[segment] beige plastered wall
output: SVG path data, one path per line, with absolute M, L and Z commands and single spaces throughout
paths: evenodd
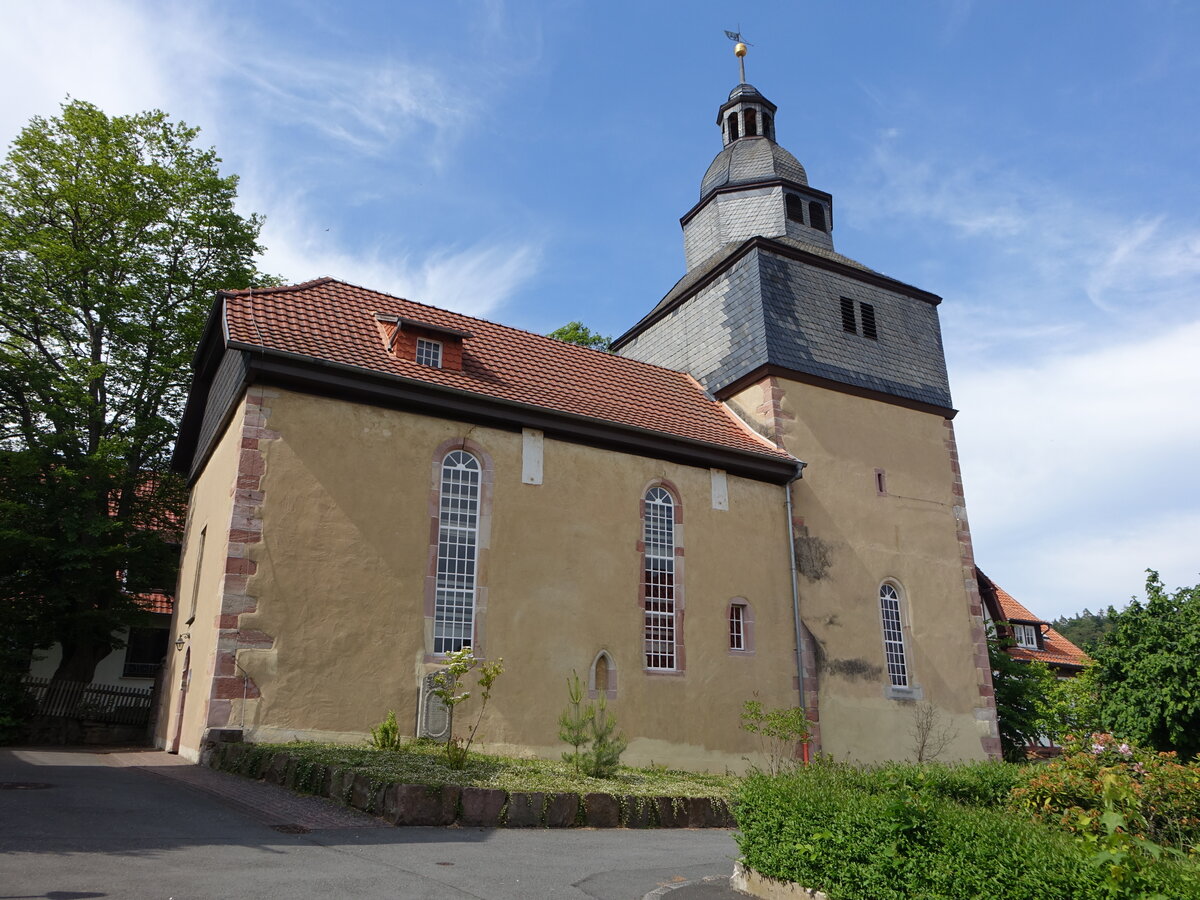
M 935 734 L 950 737 L 940 760 L 983 758 L 982 740 L 994 727 L 980 698 L 975 637 L 979 623 L 972 618 L 960 540 L 960 520 L 965 532 L 961 497 L 954 496 L 955 473 L 947 440 L 951 433 L 942 416 L 783 379 L 772 378 L 749 387 L 728 401 L 736 411 L 808 464 L 801 480 L 793 486 L 796 518 L 801 521 L 799 547 L 803 573 L 799 580 L 801 615 L 816 644 L 822 750 L 837 759 L 861 761 L 914 758 L 915 701 L 889 697 L 878 590 L 885 580 L 895 581 L 902 595 L 908 668 L 917 696 L 936 707 Z M 876 469 L 884 471 L 886 495 L 877 492 Z
M 180 737 L 179 754 L 196 760 L 207 723 L 217 644 L 217 624 L 222 602 L 230 525 L 241 452 L 242 414 L 240 407 L 191 490 L 170 639 L 162 702 L 155 739 L 157 746 L 171 749 L 177 733 Z M 179 726 L 181 693 L 185 694 L 183 701 L 182 730 Z M 177 651 L 173 643 L 183 635 L 183 648 Z M 186 673 L 188 689 L 182 691 Z M 201 533 L 205 534 L 201 553 Z M 185 673 L 185 662 L 191 670 Z
M 505 666 L 478 734 L 485 747 L 556 759 L 566 747 L 557 739 L 557 719 L 567 703 L 566 679 L 574 669 L 585 679 L 598 652 L 607 651 L 615 666 L 616 697 L 608 705 L 630 742 L 624 760 L 716 771 L 744 769 L 760 746 L 738 726 L 742 703 L 756 695 L 767 707 L 796 705 L 794 636 L 784 488 L 729 475 L 728 510 L 713 509 L 711 471 L 546 438 L 543 484 L 522 484 L 522 434 L 281 390 L 271 392 L 266 426 L 279 438 L 258 442 L 264 461 L 261 542 L 246 547 L 255 568 L 246 588 L 257 609 L 240 617 L 239 627 L 269 636 L 271 646 L 238 650 L 237 662 L 249 675 L 257 700 L 233 699 L 231 725 L 243 720 L 250 740 L 316 739 L 358 741 L 393 708 L 405 734 L 416 732 L 418 679 L 437 668 L 426 626 L 426 579 L 430 570 L 435 459 L 447 444 L 467 440 L 490 460 L 491 485 L 480 564 L 481 605 L 477 645 L 488 659 L 503 658 Z M 652 675 L 642 668 L 640 501 L 650 483 L 668 481 L 682 500 L 684 672 Z M 749 602 L 755 622 L 754 652 L 735 654 L 728 649 L 728 605 L 733 597 Z M 226 456 L 217 454 L 197 487 L 197 507 L 216 513 L 231 479 Z M 474 698 L 457 712 L 456 731 L 475 718 Z

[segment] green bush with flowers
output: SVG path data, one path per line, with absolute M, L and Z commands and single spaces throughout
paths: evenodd
M 1081 835 L 1101 835 L 1105 830 L 1103 815 L 1115 805 L 1125 820 L 1122 829 L 1128 833 L 1183 852 L 1200 853 L 1200 762 L 1181 763 L 1174 753 L 1155 753 L 1118 740 L 1108 733 L 1094 733 L 1086 737 L 1068 737 L 1061 757 L 1044 765 L 1030 767 L 1028 778 L 1009 793 L 1008 807 Z

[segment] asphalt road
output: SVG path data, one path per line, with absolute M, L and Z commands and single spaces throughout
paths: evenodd
M 371 817 L 281 788 L 191 766 L 159 752 L 115 753 L 39 749 L 0 751 L 0 900 L 108 898 L 302 900 L 306 898 L 418 898 L 422 899 L 595 898 L 599 900 L 639 900 L 651 892 L 673 900 L 734 897 L 726 882 L 737 850 L 727 830 L 520 830 L 457 828 L 392 828 Z

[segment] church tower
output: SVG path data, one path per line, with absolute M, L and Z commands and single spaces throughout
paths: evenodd
M 777 107 L 743 78 L 716 114 L 723 145 L 702 178 L 698 202 L 682 216 L 686 273 L 652 310 L 612 345 L 621 355 L 688 372 L 755 429 L 806 463 L 802 479 L 791 486 L 803 642 L 805 705 L 819 722 L 821 749 L 839 759 L 912 758 L 922 713 L 934 709 L 933 737 L 946 737 L 943 760 L 999 755 L 990 669 L 952 423 L 952 409 L 935 294 L 891 278 L 834 251 L 834 198 L 810 185 L 803 165 L 776 141 Z

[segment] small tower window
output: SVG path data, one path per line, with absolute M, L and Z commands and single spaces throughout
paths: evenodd
M 757 115 L 755 109 L 745 109 L 744 114 L 745 136 L 758 136 Z
M 788 220 L 797 222 L 801 224 L 805 224 L 804 213 L 804 202 L 800 197 L 794 194 L 785 194 L 786 215 Z
M 857 333 L 857 328 L 854 302 L 851 298 L 840 298 L 842 325 L 844 332 L 855 334 Z
M 440 342 L 423 339 L 418 339 L 416 343 L 416 363 L 440 369 L 442 365 L 442 346 Z
M 874 340 L 878 340 L 875 315 L 873 304 L 860 303 L 860 310 L 862 322 L 862 333 L 864 337 Z
M 737 117 L 736 113 L 730 113 L 727 117 L 727 122 L 728 138 L 730 142 L 737 140 L 739 136 Z
M 810 201 L 809 206 L 809 217 L 811 227 L 817 230 L 827 231 L 825 212 L 824 206 L 816 201 Z
M 769 113 L 763 112 L 762 117 L 763 135 L 769 139 L 774 140 L 774 131 L 773 118 Z

